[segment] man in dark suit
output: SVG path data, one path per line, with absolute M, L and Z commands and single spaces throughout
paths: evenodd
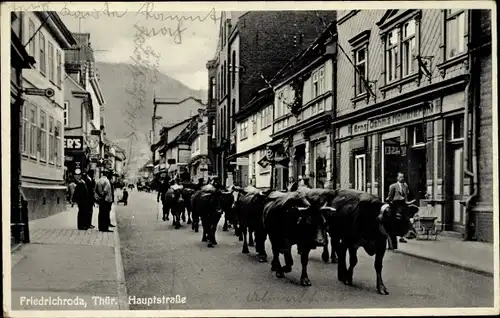
M 92 229 L 96 227 L 92 225 L 93 208 L 95 203 L 95 188 L 94 171 L 89 169 L 86 174 L 84 174 L 83 180 L 85 183 L 88 189 L 86 206 L 87 211 L 85 217 L 85 225 L 86 227 Z
M 86 230 L 89 228 L 87 223 L 88 205 L 88 192 L 89 194 L 88 188 L 86 184 L 82 179 L 81 173 L 79 169 L 76 169 L 75 174 L 76 185 L 74 194 L 73 195 L 72 202 L 76 203 L 78 207 L 77 218 L 77 228 L 80 230 Z
M 394 205 L 406 205 L 408 201 L 410 194 L 408 184 L 404 180 L 404 173 L 398 172 L 397 182 L 390 185 L 389 189 L 389 193 L 386 201 Z M 399 242 L 403 243 L 407 243 L 406 239 L 401 236 Z M 397 248 L 396 238 L 394 238 L 393 241 L 394 248 Z

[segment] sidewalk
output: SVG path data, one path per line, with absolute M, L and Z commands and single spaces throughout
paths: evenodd
M 407 240 L 408 243 L 398 243 L 398 249 L 393 252 L 399 253 L 419 258 L 438 263 L 455 267 L 482 274 L 488 276 L 493 277 L 494 269 L 494 261 L 493 244 L 480 242 L 471 242 L 452 237 L 439 235 L 436 241 L 432 240 L 414 240 L 416 239 Z
M 29 222 L 31 240 L 31 244 L 25 244 L 11 254 L 11 260 L 12 310 L 127 310 L 128 306 L 118 232 L 116 227 L 112 233 L 97 231 L 98 207 L 94 208 L 92 224 L 97 228 L 85 231 L 76 229 L 77 208 L 68 206 L 68 210 L 49 217 Z M 117 225 L 114 206 L 111 212 L 111 223 Z M 35 302 L 43 302 L 41 305 Z

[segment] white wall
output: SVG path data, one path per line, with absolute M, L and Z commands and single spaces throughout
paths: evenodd
M 46 126 L 48 128 L 48 120 L 50 117 L 54 118 L 54 124 L 60 123 L 60 133 L 59 152 L 60 156 L 58 161 L 51 164 L 47 161 L 44 162 L 39 151 L 34 157 L 27 154 L 22 156 L 21 170 L 23 177 L 32 177 L 45 179 L 63 181 L 64 153 L 64 94 L 63 90 L 64 74 L 64 52 L 45 24 L 32 40 L 34 45 L 36 65 L 33 69 L 27 69 L 23 70 L 23 88 L 39 88 L 41 89 L 50 88 L 54 89 L 55 95 L 51 99 L 41 96 L 24 95 L 28 112 L 31 104 L 37 107 L 36 119 L 37 123 L 37 127 L 40 127 L 40 113 L 41 109 L 47 115 Z M 24 29 L 22 42 L 26 44 L 31 36 L 29 32 L 29 20 L 33 21 L 35 32 L 42 23 L 33 12 L 24 11 L 22 24 Z M 40 32 L 45 37 L 45 52 L 46 70 L 45 75 L 40 73 Z M 53 83 L 49 78 L 49 65 L 48 50 L 49 42 L 53 44 L 54 51 L 53 57 L 54 79 Z M 61 60 L 61 76 L 59 85 L 57 77 L 57 56 L 56 52 L 60 52 Z M 49 134 L 47 130 L 46 138 L 44 142 L 47 151 L 46 158 L 49 159 Z

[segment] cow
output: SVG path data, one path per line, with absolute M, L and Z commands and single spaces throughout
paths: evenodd
M 176 228 L 174 229 L 179 229 L 181 225 L 180 222 L 181 215 L 185 212 L 185 201 L 183 195 L 183 187 L 175 184 L 168 188 L 164 195 L 163 206 L 164 204 L 164 211 L 167 215 L 168 220 L 168 214 L 171 209 L 172 217 L 173 217 L 172 224 Z
M 268 201 L 265 205 L 263 213 L 264 227 L 268 235 L 272 246 L 273 256 L 271 270 L 276 272 L 276 276 L 280 278 L 284 277 L 285 273 L 291 272 L 293 264 L 293 259 L 291 253 L 291 246 L 296 245 L 301 257 L 302 271 L 300 282 L 302 286 L 312 286 L 308 277 L 307 268 L 310 250 L 325 245 L 328 214 L 333 213 L 334 209 L 325 205 L 318 208 L 307 200 L 304 194 L 299 192 L 288 192 L 286 193 L 275 191 L 268 195 Z M 279 254 L 284 254 L 286 266 L 282 267 L 279 258 Z
M 217 243 L 215 236 L 217 226 L 223 213 L 230 196 L 232 196 L 230 192 L 225 192 L 211 185 L 206 185 L 195 193 L 192 198 L 193 221 L 196 225 L 196 233 L 198 230 L 199 219 L 201 219 L 203 229 L 202 242 L 208 242 L 207 247 L 214 247 Z
M 298 187 L 297 191 L 303 193 L 308 201 L 313 205 L 317 207 L 324 206 L 322 205 L 332 206 L 332 201 L 337 195 L 337 190 L 316 188 L 311 189 L 306 187 Z M 330 240 L 326 239 L 322 254 L 322 259 L 326 264 L 329 260 L 333 263 L 337 263 L 338 258 L 336 252 L 338 248 L 339 241 L 336 233 L 333 233 L 329 227 L 327 231 L 330 235 Z M 330 255 L 329 248 L 329 243 L 331 243 L 331 253 Z
M 183 189 L 182 190 L 182 194 L 185 204 L 185 211 L 183 211 L 182 216 L 182 221 L 186 223 L 186 211 L 187 213 L 187 218 L 188 216 L 187 224 L 192 224 L 192 217 L 191 219 L 192 214 L 191 199 L 193 195 L 195 192 L 195 190 L 190 188 L 185 188 Z
M 270 190 L 262 191 L 252 186 L 249 186 L 244 188 L 235 206 L 238 223 L 240 237 L 243 242 L 242 253 L 248 254 L 249 252 L 248 246 L 254 246 L 254 233 L 255 235 L 255 242 L 256 252 L 258 253 L 260 262 L 267 262 L 267 254 L 265 250 L 265 241 L 267 235 L 264 228 L 263 219 L 263 214 L 264 206 L 267 201 L 268 195 L 273 192 Z
M 369 256 L 375 255 L 376 287 L 378 293 L 382 295 L 389 295 L 388 291 L 383 282 L 382 275 L 383 260 L 388 242 L 391 249 L 391 236 L 404 236 L 411 227 L 410 220 L 419 209 L 412 202 L 402 205 L 398 205 L 385 203 L 375 196 L 365 192 L 349 189 L 342 189 L 337 191 L 337 195 L 332 202 L 332 206 L 336 209 L 336 213 L 332 215 L 329 222 L 330 232 L 335 233 L 340 242 L 337 252 L 338 256 L 338 280 L 347 285 L 352 285 L 353 279 L 353 271 L 358 261 L 357 256 L 358 247 L 363 247 Z M 349 269 L 346 264 L 346 256 L 349 250 Z

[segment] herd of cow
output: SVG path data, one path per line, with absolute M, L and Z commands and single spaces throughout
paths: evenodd
M 244 188 L 232 187 L 228 192 L 208 184 L 199 189 L 174 185 L 163 196 L 163 220 L 168 220 L 169 210 L 172 215 L 174 228 L 180 228 L 181 220 L 186 221 L 185 216 L 187 210 L 188 224 L 192 224 L 192 230 L 198 232 L 200 219 L 203 228 L 202 241 L 212 247 L 217 244 L 216 235 L 217 224 L 225 213 L 224 232 L 232 225 L 236 234 L 243 243 L 242 253 L 249 253 L 248 246 L 255 246 L 260 262 L 268 262 L 264 243 L 269 237 L 273 256 L 271 268 L 279 279 L 292 270 L 293 262 L 291 247 L 295 244 L 301 259 L 302 271 L 300 282 L 304 286 L 310 286 L 307 269 L 310 250 L 323 247 L 322 260 L 327 261 L 338 262 L 338 279 L 347 285 L 352 285 L 354 268 L 358 262 L 357 249 L 362 246 L 369 256 L 375 255 L 376 285 L 378 293 L 384 295 L 389 294 L 382 280 L 382 264 L 387 245 L 392 248 L 391 244 L 393 237 L 405 235 L 411 226 L 410 219 L 419 209 L 411 204 L 389 204 L 368 193 L 349 189 L 340 189 L 336 190 L 300 188 L 295 191 L 285 192 L 268 190 L 262 191 L 251 186 Z M 284 254 L 285 266 L 281 265 L 279 255 Z M 349 266 L 347 269 L 346 258 L 349 251 Z

